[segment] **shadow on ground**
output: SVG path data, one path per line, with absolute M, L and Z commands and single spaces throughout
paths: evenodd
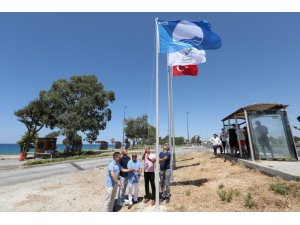
M 179 161 L 184 161 L 193 160 L 195 158 L 186 158 L 188 159 L 183 159 Z
M 183 168 L 197 166 L 201 164 L 199 163 L 194 163 L 194 164 L 182 166 L 177 166 L 176 169 L 180 169 Z
M 201 186 L 205 183 L 208 182 L 208 179 L 205 178 L 203 179 L 190 180 L 186 181 L 176 181 L 171 183 L 171 186 L 184 185 L 192 185 L 200 187 Z

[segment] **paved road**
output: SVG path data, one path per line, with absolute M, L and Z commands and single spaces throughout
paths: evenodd
M 0 187 L 10 185 L 41 179 L 60 174 L 64 174 L 81 170 L 86 170 L 86 169 L 103 167 L 107 166 L 112 157 L 104 157 L 106 158 L 91 159 L 69 162 L 52 165 L 47 165 L 30 168 L 19 168 L 12 170 L 1 170 L 0 175 Z M 180 154 L 198 151 L 202 148 L 191 147 L 193 148 L 188 148 L 182 149 L 177 151 L 176 154 Z
M 22 161 L 17 160 L 19 159 L 7 159 L 3 160 L 0 160 L 0 171 L 7 170 L 16 169 L 21 166 L 24 162 Z

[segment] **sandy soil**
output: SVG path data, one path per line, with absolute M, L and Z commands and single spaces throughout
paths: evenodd
M 222 158 L 214 158 L 210 152 L 205 152 L 201 153 L 191 154 L 180 157 L 177 164 L 178 168 L 175 173 L 175 183 L 172 190 L 172 200 L 166 209 L 169 211 L 295 211 L 300 212 L 300 182 L 289 181 L 287 184 L 290 189 L 290 193 L 284 196 L 276 193 L 269 189 L 269 185 L 275 183 L 282 182 L 282 179 L 265 175 L 257 171 L 246 168 L 245 166 L 234 162 L 226 161 Z M 221 189 L 227 191 L 234 189 L 236 194 L 234 195 L 231 202 L 222 201 L 216 192 Z M 250 209 L 244 206 L 246 194 L 250 192 L 257 206 Z
M 282 195 L 275 193 L 269 189 L 269 184 L 281 182 L 281 179 L 267 176 L 256 171 L 248 169 L 242 165 L 219 158 L 214 158 L 211 152 L 203 152 L 199 153 L 191 153 L 178 156 L 177 161 L 177 169 L 174 173 L 174 182 L 171 189 L 172 195 L 171 202 L 168 204 L 162 201 L 161 206 L 162 211 L 295 211 L 300 212 L 300 182 L 287 182 L 290 191 L 288 195 Z M 55 176 L 49 178 L 0 188 L 0 211 L 72 211 L 102 211 L 105 190 L 104 188 L 105 168 L 93 169 Z M 227 191 L 231 189 L 235 190 L 235 194 L 230 202 L 222 201 L 216 192 L 221 189 Z M 120 211 L 153 211 L 154 208 L 141 202 L 129 209 L 125 206 Z M 250 209 L 244 206 L 244 199 L 247 193 L 251 193 L 256 205 L 256 206 Z M 143 178 L 141 178 L 140 191 L 140 196 L 144 196 L 144 191 Z

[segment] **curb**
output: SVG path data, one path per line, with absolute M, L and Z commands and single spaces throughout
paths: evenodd
M 268 167 L 260 165 L 258 165 L 247 160 L 238 158 L 233 158 L 227 155 L 218 155 L 218 157 L 219 157 L 230 160 L 230 161 L 234 161 L 239 163 L 242 164 L 248 168 L 255 169 L 266 175 L 271 176 L 277 176 L 281 177 L 285 180 L 289 181 L 293 180 L 294 181 L 299 181 L 299 176 L 298 176 L 281 171 Z

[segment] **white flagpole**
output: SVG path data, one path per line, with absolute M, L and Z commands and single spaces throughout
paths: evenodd
M 156 190 L 155 203 L 155 211 L 159 211 L 160 210 L 159 203 L 159 189 L 160 191 L 159 184 L 159 79 L 158 73 L 159 65 L 159 43 L 158 22 L 158 18 L 155 18 L 156 30 L 156 154 L 155 181 Z
M 167 53 L 167 81 L 168 99 L 168 140 L 171 156 L 170 163 L 171 181 L 173 181 L 173 168 L 172 164 L 173 160 L 172 151 L 173 153 L 172 138 L 171 140 L 172 136 L 171 121 L 171 100 L 170 77 L 170 73 L 169 60 L 169 56 Z
M 173 89 L 173 75 L 172 77 L 173 72 L 173 68 L 171 66 L 170 79 L 170 84 L 171 102 L 171 126 L 172 140 L 173 138 L 172 145 L 172 165 L 173 169 L 176 169 L 176 160 L 175 143 L 175 136 L 174 119 L 174 106 Z M 173 181 L 173 176 L 172 179 Z

